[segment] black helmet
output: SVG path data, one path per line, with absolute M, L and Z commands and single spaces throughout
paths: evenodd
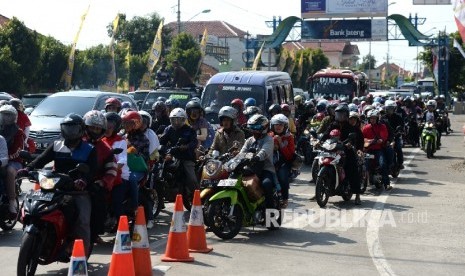
M 337 106 L 335 110 L 335 112 L 344 112 L 349 113 L 349 110 L 348 105 L 344 104 L 341 104 Z
M 345 97 L 341 97 L 340 100 L 341 103 L 349 103 L 349 98 L 344 96 Z
M 335 121 L 339 122 L 343 122 L 348 121 L 349 117 L 349 109 L 347 105 L 345 104 L 339 104 L 335 110 Z
M 84 134 L 85 128 L 85 126 L 83 118 L 79 115 L 74 113 L 70 113 L 63 118 L 60 124 L 61 134 L 65 141 L 74 141 L 82 138 Z
M 156 101 L 152 106 L 152 110 L 156 112 L 166 112 L 167 108 L 166 103 L 162 101 Z
M 200 104 L 200 102 L 191 100 L 192 101 L 189 101 L 186 105 L 185 109 L 187 114 L 190 115 L 190 114 L 192 110 L 193 109 L 197 109 L 202 110 L 202 108 Z
M 180 107 L 179 101 L 176 99 L 172 99 L 170 98 L 165 101 L 166 106 L 173 109 L 176 108 Z
M 167 102 L 165 101 L 167 100 L 166 97 L 160 96 L 157 98 L 157 101 Z
M 121 128 L 122 120 L 120 116 L 117 113 L 113 112 L 108 112 L 104 114 L 107 120 L 107 125 L 112 125 L 113 127 L 113 133 L 117 133 L 120 129 Z
M 280 105 L 276 104 L 272 104 L 268 109 L 268 113 L 271 115 L 272 114 L 277 114 L 281 113 L 282 110 Z

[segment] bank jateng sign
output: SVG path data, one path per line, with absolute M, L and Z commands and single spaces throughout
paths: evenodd
M 320 41 L 325 41 L 329 40 L 336 41 L 380 41 L 387 40 L 387 23 L 386 19 L 359 19 L 357 20 L 327 20 L 307 21 L 303 21 L 302 26 L 301 37 L 303 42 Z

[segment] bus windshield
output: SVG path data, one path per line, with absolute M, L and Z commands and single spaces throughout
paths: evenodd
M 330 77 L 324 76 L 326 77 L 317 77 L 313 78 L 312 85 L 310 89 L 311 95 L 316 98 L 325 96 L 329 96 L 334 99 L 338 99 L 342 97 L 352 97 L 354 92 L 356 91 L 356 86 L 353 79 L 349 78 L 335 77 Z

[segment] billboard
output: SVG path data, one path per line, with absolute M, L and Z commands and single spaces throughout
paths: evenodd
M 416 5 L 449 5 L 451 4 L 451 0 L 413 0 L 413 4 Z
M 387 40 L 387 21 L 384 17 L 383 19 L 365 19 L 343 20 L 331 20 L 303 21 L 302 23 L 301 38 L 303 42 L 328 41 L 382 41 Z
M 301 18 L 317 18 L 340 17 L 386 17 L 388 9 L 388 0 L 313 0 L 301 0 Z

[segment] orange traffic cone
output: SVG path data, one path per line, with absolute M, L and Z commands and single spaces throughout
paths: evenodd
M 132 240 L 133 259 L 134 261 L 135 275 L 140 276 L 152 276 L 152 270 L 150 252 L 147 230 L 144 210 L 144 206 L 139 206 L 136 215 L 136 220 L 133 233 Z
M 194 261 L 194 258 L 189 255 L 189 252 L 187 242 L 186 226 L 183 215 L 183 204 L 182 195 L 178 194 L 176 198 L 175 207 L 172 220 L 165 253 L 161 259 L 162 261 L 171 262 L 177 261 L 186 262 Z
M 83 240 L 82 239 L 78 239 L 74 242 L 72 254 L 71 258 L 68 272 L 68 276 L 87 276 L 87 262 L 85 253 L 84 248 Z
M 128 221 L 126 216 L 121 216 L 119 222 L 112 256 L 108 276 L 134 276 L 135 272 L 132 251 L 131 243 L 131 239 L 129 231 Z
M 187 232 L 188 246 L 190 252 L 209 253 L 214 249 L 207 247 L 206 240 L 206 234 L 204 225 L 203 214 L 202 206 L 200 198 L 200 190 L 195 190 L 194 194 L 193 203 L 191 211 L 189 223 Z

